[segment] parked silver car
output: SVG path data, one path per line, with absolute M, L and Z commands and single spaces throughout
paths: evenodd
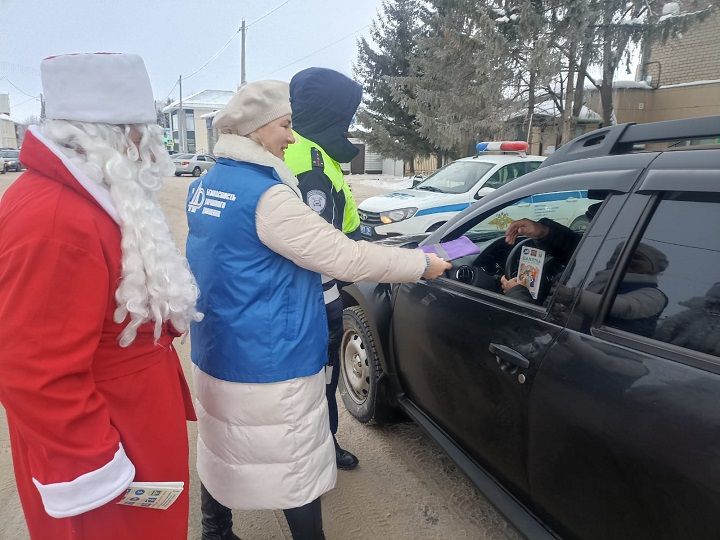
M 4 162 L 4 171 L 11 171 L 20 172 L 24 168 L 19 160 L 19 150 L 0 150 L 0 156 Z
M 191 174 L 196 177 L 200 176 L 203 171 L 207 171 L 213 167 L 216 162 L 215 158 L 206 154 L 181 154 L 177 155 L 173 155 L 172 158 L 175 165 L 175 176 L 180 176 L 184 174 Z

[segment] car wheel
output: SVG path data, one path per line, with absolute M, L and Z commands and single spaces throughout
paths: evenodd
M 181 175 L 181 173 L 177 173 L 176 171 L 175 175 L 176 177 L 180 177 Z
M 383 372 L 377 352 L 373 333 L 362 308 L 357 305 L 343 309 L 343 325 L 344 329 L 340 352 L 340 380 L 339 385 L 341 397 L 348 412 L 361 422 L 366 423 L 372 420 L 380 423 L 392 420 L 397 416 L 397 412 L 386 397 L 387 391 L 382 377 Z
M 201 174 L 201 168 L 198 166 L 197 166 L 193 169 L 192 174 L 195 177 L 199 177 Z
M 572 231 L 583 234 L 586 231 L 590 221 L 585 215 L 581 215 L 574 219 L 571 223 L 569 227 Z

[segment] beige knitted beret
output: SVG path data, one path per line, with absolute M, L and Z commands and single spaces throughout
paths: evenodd
M 289 84 L 285 82 L 272 80 L 267 80 L 248 83 L 241 87 L 224 108 L 217 113 L 213 120 L 213 126 L 221 133 L 229 133 L 244 136 L 280 117 L 291 114 L 291 107 L 289 97 Z

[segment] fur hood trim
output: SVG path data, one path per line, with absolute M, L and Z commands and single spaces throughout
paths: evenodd
M 269 152 L 262 146 L 248 137 L 231 134 L 221 134 L 214 148 L 214 155 L 218 157 L 227 158 L 237 161 L 247 162 L 274 168 L 276 172 L 284 184 L 291 188 L 300 198 L 301 196 L 297 179 L 283 161 Z

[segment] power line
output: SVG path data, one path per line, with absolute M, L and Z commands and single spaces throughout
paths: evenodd
M 15 108 L 19 107 L 31 101 L 36 100 L 34 101 L 39 101 L 39 97 L 37 96 L 35 96 L 14 105 Z
M 166 96 L 161 100 L 164 102 L 167 100 L 178 85 L 179 84 L 179 80 L 178 78 L 175 82 L 175 83 L 171 89 Z
M 279 5 L 277 7 L 266 13 L 257 19 L 251 22 L 247 25 L 248 28 L 263 19 L 280 9 L 282 7 L 289 3 L 292 0 L 286 0 L 286 1 Z
M 188 79 L 192 77 L 198 73 L 206 67 L 210 63 L 216 59 L 229 45 L 234 38 L 240 33 L 241 29 L 242 28 L 238 28 L 235 32 L 221 48 L 214 54 L 199 68 L 195 71 L 188 75 L 183 77 L 184 79 Z
M 359 32 L 369 27 L 370 23 L 342 37 L 337 40 L 322 47 L 312 52 L 307 55 L 297 59 L 277 69 L 262 76 L 264 78 L 269 76 L 306 59 L 316 54 L 325 50 L 338 43 L 355 35 Z
M 40 96 L 38 95 L 33 95 L 26 92 L 21 89 L 16 85 L 8 78 L 5 76 L 1 77 L 0 76 L 0 81 L 5 80 L 6 81 L 18 91 L 28 97 L 34 98 L 38 98 Z

